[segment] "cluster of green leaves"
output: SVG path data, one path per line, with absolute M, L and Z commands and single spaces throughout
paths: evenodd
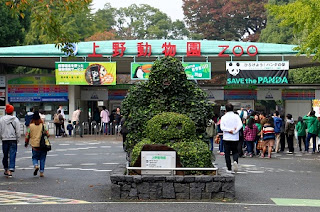
M 306 68 L 302 68 L 289 70 L 289 82 L 293 84 L 319 84 L 320 82 L 320 75 L 318 74 L 320 70 L 320 67 L 308 67 Z
M 288 44 L 298 44 L 298 40 L 295 35 L 294 35 L 292 26 L 285 26 L 279 27 L 280 20 L 279 20 L 272 15 L 268 10 L 267 13 L 267 24 L 265 29 L 263 29 L 259 38 L 259 42 L 271 43 Z M 269 0 L 268 4 L 271 5 L 284 5 L 294 1 L 296 0 Z
M 177 142 L 187 138 L 188 139 L 196 137 L 196 131 L 194 122 L 186 116 L 178 113 L 170 112 L 165 112 L 167 113 L 162 113 L 153 117 L 152 119 L 147 122 L 145 133 L 147 138 L 154 142 L 164 144 L 169 142 Z
M 174 112 L 187 115 L 195 123 L 197 136 L 203 139 L 207 122 L 213 115 L 213 110 L 212 105 L 208 102 L 206 93 L 199 88 L 197 84 L 192 81 L 188 81 L 181 62 L 175 58 L 169 57 L 163 57 L 163 58 L 156 60 L 152 68 L 148 81 L 145 81 L 132 86 L 122 104 L 122 109 L 123 115 L 127 117 L 126 121 L 126 125 L 129 130 L 127 148 L 132 149 L 134 145 L 147 135 L 144 132 L 147 126 L 147 121 L 156 115 L 165 112 Z
M 297 0 L 287 4 L 281 5 L 269 4 L 267 7 L 271 15 L 280 20 L 280 26 L 292 27 L 294 34 L 299 34 L 299 47 L 296 47 L 300 54 L 305 54 L 309 55 L 314 54 L 316 55 L 312 59 L 320 59 L 320 50 L 319 52 L 320 44 L 319 38 L 320 36 L 320 27 L 318 21 L 320 18 L 320 7 L 319 0 Z

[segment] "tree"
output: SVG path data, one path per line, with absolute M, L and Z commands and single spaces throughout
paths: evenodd
M 280 27 L 279 25 L 280 21 L 277 19 L 267 11 L 267 23 L 266 28 L 262 30 L 259 40 L 259 42 L 271 43 L 288 44 L 298 44 L 298 41 L 296 37 L 293 32 L 293 28 L 292 26 Z M 273 5 L 283 5 L 296 0 L 269 0 L 268 4 Z
M 190 0 L 184 0 L 183 8 L 187 23 L 193 35 L 198 38 L 201 37 L 205 39 L 224 40 L 245 40 L 256 41 L 258 38 L 261 31 L 265 26 L 266 22 L 266 17 L 264 5 L 268 0 Z
M 171 19 L 166 14 L 162 12 L 158 9 L 145 4 L 139 5 L 133 4 L 126 8 L 120 8 L 117 12 L 117 17 L 116 15 L 117 22 L 115 28 L 118 33 L 118 36 L 123 39 L 179 39 L 183 37 L 189 35 L 182 21 L 177 21 L 172 23 Z
M 91 36 L 85 39 L 85 41 L 97 41 L 110 40 L 114 40 L 116 39 L 116 35 L 114 31 L 105 31 L 103 32 L 98 32 Z
M 196 134 L 203 139 L 208 120 L 213 116 L 213 109 L 209 103 L 205 92 L 200 89 L 194 82 L 188 81 L 182 65 L 176 58 L 169 57 L 165 57 L 155 61 L 152 68 L 148 81 L 143 82 L 131 87 L 129 92 L 122 104 L 122 113 L 126 118 L 126 126 L 129 132 L 128 137 L 128 148 L 132 149 L 135 144 L 145 137 L 142 133 L 145 129 L 147 121 L 151 119 L 154 116 L 163 112 L 175 112 L 187 115 L 195 123 L 196 129 Z
M 317 23 L 320 19 L 320 7 L 319 0 L 296 0 L 296 1 L 289 3 L 285 5 L 278 5 L 268 4 L 267 8 L 271 15 L 280 20 L 280 26 L 292 26 L 293 31 L 296 35 L 300 33 L 299 45 L 296 50 L 299 50 L 299 54 L 306 54 L 310 56 L 311 54 L 315 54 L 312 59 L 319 60 L 320 56 L 320 50 L 319 52 L 320 44 L 319 38 L 320 36 L 320 25 Z
M 116 13 L 116 9 L 111 7 L 110 3 L 106 3 L 103 9 L 100 9 L 94 13 L 93 18 L 96 30 L 95 31 L 99 32 L 103 32 L 112 30 L 112 27 L 115 26 L 116 22 L 114 16 L 115 18 Z
M 305 68 L 301 68 L 297 69 L 289 70 L 289 79 L 290 83 L 295 84 L 320 84 L 320 75 L 318 74 L 320 70 L 320 67 L 309 67 Z
M 5 4 L 6 0 L 0 0 L 0 24 L 1 22 L 0 31 L 0 46 L 3 47 L 14 46 L 23 44 L 25 35 L 25 31 L 28 26 L 27 21 L 28 23 L 29 15 L 28 17 L 27 15 L 25 19 L 20 18 L 22 17 L 12 15 L 12 14 L 9 8 L 5 6 Z
M 93 0 L 25 0 L 21 1 L 9 0 L 6 3 L 7 6 L 12 9 L 14 15 L 18 15 L 23 18 L 25 17 L 25 12 L 32 9 L 31 16 L 31 31 L 36 30 L 41 33 L 39 33 L 39 39 L 56 43 L 56 46 L 60 48 L 69 43 L 76 42 L 80 41 L 80 36 L 66 29 L 67 28 L 63 20 L 65 20 L 64 17 L 71 16 L 78 13 L 79 14 L 89 7 L 89 5 Z M 65 14 L 62 17 L 61 14 Z

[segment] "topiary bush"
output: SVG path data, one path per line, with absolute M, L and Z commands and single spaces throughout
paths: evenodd
M 133 165 L 137 160 L 142 149 L 145 144 L 164 144 L 174 149 L 180 157 L 180 161 L 183 167 L 212 167 L 212 153 L 209 149 L 207 144 L 201 140 L 196 138 L 195 130 L 195 126 L 192 120 L 185 115 L 180 114 L 171 112 L 167 112 L 155 116 L 147 122 L 147 126 L 145 132 L 148 137 L 142 140 L 143 141 L 137 143 L 134 148 L 131 155 L 131 165 Z M 190 173 L 197 173 L 195 172 L 187 172 Z
M 161 144 L 165 144 L 169 142 L 178 142 L 184 139 L 196 138 L 196 131 L 194 122 L 191 119 L 184 115 L 172 112 L 166 112 L 168 113 L 163 113 L 155 116 L 147 122 L 145 133 L 147 138 L 156 143 Z
M 134 145 L 143 138 L 146 137 L 145 130 L 147 126 L 146 123 L 154 116 L 163 112 L 175 112 L 187 115 L 195 124 L 197 137 L 204 140 L 204 136 L 207 122 L 213 115 L 213 110 L 212 105 L 208 102 L 206 93 L 202 91 L 194 81 L 188 81 L 181 62 L 175 58 L 171 57 L 165 57 L 155 61 L 152 68 L 148 81 L 140 82 L 133 86 L 132 86 L 122 104 L 122 113 L 126 118 L 126 126 L 129 132 L 126 145 L 129 151 L 133 149 Z

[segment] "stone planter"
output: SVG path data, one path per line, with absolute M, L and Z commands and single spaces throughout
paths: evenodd
M 218 175 L 201 175 L 167 176 L 145 175 L 125 175 L 125 166 L 120 166 L 111 172 L 110 178 L 112 183 L 111 192 L 112 199 L 117 200 L 122 200 L 126 199 L 137 200 L 137 199 L 146 200 L 176 199 L 177 200 L 182 199 L 199 200 L 222 199 L 229 199 L 233 200 L 235 197 L 235 179 L 234 175 L 218 172 Z

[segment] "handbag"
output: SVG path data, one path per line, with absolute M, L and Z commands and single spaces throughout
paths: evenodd
M 220 136 L 218 135 L 217 134 L 214 140 L 215 143 L 218 144 L 220 143 Z
M 262 139 L 259 139 L 257 143 L 257 147 L 256 147 L 258 150 L 262 150 L 264 145 L 264 143 Z
M 43 151 L 50 151 L 51 149 L 51 145 L 49 140 L 46 135 L 44 130 L 44 126 L 42 126 L 42 132 L 40 142 L 40 149 Z

